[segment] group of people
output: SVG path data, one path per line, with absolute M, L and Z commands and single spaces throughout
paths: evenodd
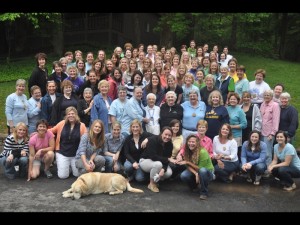
M 7 97 L 5 111 L 7 119 L 8 134 L 3 151 L 0 155 L 0 163 L 5 169 L 5 175 L 12 180 L 18 174 L 23 177 L 27 175 L 28 181 L 39 177 L 42 162 L 45 174 L 49 179 L 53 176 L 49 169 L 56 159 L 58 178 L 65 179 L 72 174 L 77 177 L 84 173 L 95 171 L 125 173 L 129 181 L 149 182 L 148 187 L 152 192 L 160 192 L 157 183 L 166 179 L 178 176 L 193 190 L 200 192 L 200 199 L 205 200 L 208 195 L 208 183 L 216 178 L 227 183 L 232 183 L 235 173 L 240 172 L 246 174 L 246 180 L 256 185 L 260 184 L 262 176 L 272 175 L 279 179 L 286 191 L 294 190 L 296 186 L 292 178 L 300 176 L 300 161 L 292 144 L 298 127 L 298 111 L 288 103 L 291 97 L 284 89 L 283 84 L 277 84 L 273 91 L 265 81 L 266 72 L 260 68 L 254 73 L 255 81 L 248 82 L 245 67 L 238 64 L 236 59 L 228 54 L 227 46 L 219 56 L 217 46 L 208 54 L 208 44 L 198 48 L 192 39 L 189 49 L 181 45 L 182 55 L 176 54 L 176 50 L 162 48 L 158 52 L 154 45 L 148 45 L 146 55 L 142 44 L 136 49 L 129 43 L 125 43 L 125 55 L 120 47 L 116 48 L 111 59 L 106 59 L 105 51 L 99 50 L 97 60 L 93 59 L 93 53 L 89 52 L 84 63 L 81 50 L 75 52 L 76 63 L 72 63 L 73 53 L 68 51 L 63 59 L 53 62 L 53 72 L 49 77 L 46 65 L 47 55 L 39 52 L 36 56 L 37 66 L 29 79 L 30 100 L 25 94 L 26 81 L 20 78 L 16 83 L 16 92 Z

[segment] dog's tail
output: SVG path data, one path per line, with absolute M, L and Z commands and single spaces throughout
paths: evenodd
M 144 191 L 143 190 L 131 187 L 130 183 L 128 182 L 130 181 L 125 181 L 127 182 L 126 187 L 127 185 L 127 189 L 129 192 L 140 193 L 144 193 Z

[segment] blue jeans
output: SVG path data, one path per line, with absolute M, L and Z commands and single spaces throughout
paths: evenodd
M 125 172 L 128 177 L 134 176 L 135 180 L 139 182 L 142 182 L 146 180 L 145 174 L 140 167 L 137 169 L 133 168 L 132 163 L 130 161 L 126 160 L 124 164 L 124 168 Z
M 28 165 L 28 158 L 26 155 L 25 157 L 15 158 L 14 158 L 12 162 L 7 162 L 6 159 L 8 157 L 4 157 L 0 158 L 0 163 L 4 170 L 4 173 L 7 178 L 11 179 L 15 179 L 16 175 L 19 173 L 20 177 L 26 177 L 28 173 L 27 167 Z M 19 165 L 19 171 L 18 173 L 15 169 L 15 166 Z
M 247 173 L 250 173 L 251 178 L 254 180 L 255 180 L 255 176 L 259 176 L 263 175 L 265 171 L 267 168 L 267 167 L 266 163 L 259 163 L 255 165 L 252 165 L 251 169 L 247 170 Z M 240 169 L 242 171 L 243 171 L 241 167 Z
M 268 167 L 271 163 L 273 158 L 273 148 L 274 138 L 275 140 L 274 135 L 271 140 L 270 139 L 269 141 L 267 136 L 263 136 L 262 139 L 262 141 L 266 143 L 267 147 L 266 158 L 266 163 Z
M 282 185 L 290 187 L 294 182 L 292 178 L 300 178 L 300 170 L 296 169 L 298 168 L 287 166 L 282 167 L 274 168 L 272 171 L 272 175 L 279 178 Z
M 208 195 L 208 186 L 209 182 L 213 180 L 213 172 L 205 168 L 200 168 L 198 172 L 200 180 L 201 187 L 200 188 L 200 195 Z M 192 173 L 187 169 L 181 173 L 180 177 L 183 182 L 186 182 L 191 189 L 195 188 L 197 186 L 196 182 L 195 175 Z
M 117 171 L 113 171 L 113 158 L 110 156 L 104 156 L 105 160 L 105 172 L 111 173 L 112 172 L 118 172 L 120 169 L 121 168 L 120 165 L 119 161 L 117 162 L 118 166 L 118 167 Z
M 228 180 L 228 176 L 233 172 L 234 172 L 238 171 L 239 167 L 239 162 L 238 160 L 235 162 L 226 161 L 222 161 L 224 164 L 224 169 L 222 169 L 216 164 L 214 168 L 215 168 L 215 173 L 216 177 L 220 178 L 222 181 L 226 182 L 230 181 Z

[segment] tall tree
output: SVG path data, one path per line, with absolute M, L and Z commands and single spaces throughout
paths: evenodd
M 17 20 L 24 19 L 28 20 L 33 26 L 35 29 L 39 29 L 42 24 L 45 20 L 48 21 L 57 23 L 61 23 L 61 14 L 59 13 L 0 13 L 0 21 L 5 22 L 6 32 L 6 39 L 8 46 L 8 52 L 7 61 L 9 62 L 11 54 L 12 48 L 12 39 L 14 24 Z
M 177 38 L 181 39 L 185 37 L 189 32 L 189 25 L 191 21 L 187 19 L 188 13 L 161 13 L 161 16 L 159 20 L 158 24 L 154 29 L 154 31 L 159 32 L 160 32 L 161 36 L 160 43 L 161 46 L 171 47 L 173 44 L 173 32 Z

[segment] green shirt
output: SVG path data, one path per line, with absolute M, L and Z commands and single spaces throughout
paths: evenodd
M 202 148 L 200 149 L 199 160 L 198 167 L 201 168 L 203 167 L 211 171 L 213 171 L 214 167 L 213 165 L 210 157 L 209 154 L 206 149 Z

